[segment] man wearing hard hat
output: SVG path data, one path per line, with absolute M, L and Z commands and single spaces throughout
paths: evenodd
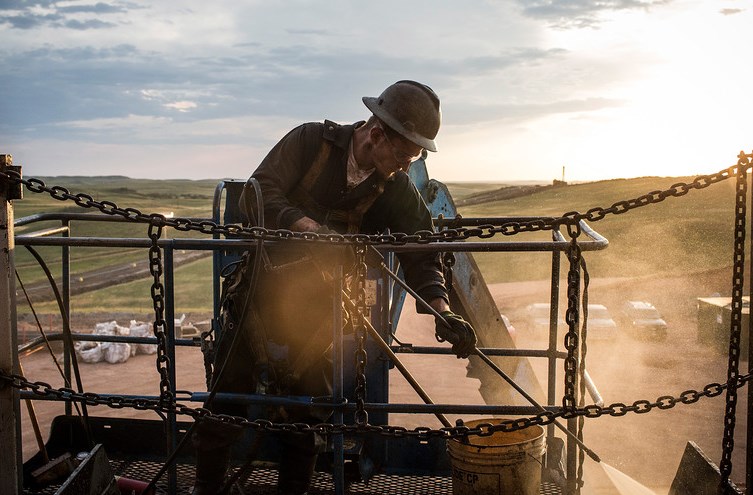
M 344 126 L 331 122 L 302 124 L 289 132 L 269 153 L 252 175 L 259 188 L 245 187 L 240 206 L 251 224 L 258 225 L 263 217 L 265 228 L 303 232 L 380 234 L 387 229 L 394 233 L 411 233 L 433 229 L 431 214 L 406 173 L 411 163 L 426 151 L 438 151 L 434 140 L 439 130 L 441 117 L 439 98 L 429 86 L 405 79 L 387 87 L 379 97 L 363 97 L 363 102 L 373 115 L 366 121 Z M 222 333 L 217 344 L 213 384 L 217 392 L 320 396 L 332 396 L 332 266 L 340 263 L 347 269 L 353 260 L 339 245 L 337 257 L 312 247 L 282 242 L 266 249 L 261 260 L 252 249 L 225 280 L 223 294 Z M 468 357 L 475 348 L 476 336 L 472 326 L 450 310 L 439 252 L 405 253 L 398 254 L 407 284 L 445 318 L 452 328 L 436 323 L 437 336 L 452 343 L 457 357 Z M 219 492 L 230 458 L 230 445 L 240 434 L 239 429 L 201 421 L 193 436 L 197 452 L 195 495 Z M 278 494 L 306 494 L 318 455 L 324 445 L 321 435 L 310 433 L 287 433 L 278 437 L 282 449 L 278 480 Z M 327 420 L 331 410 L 281 408 L 273 412 L 273 421 L 317 423 Z M 245 408 L 216 401 L 206 405 L 216 413 L 246 415 Z M 419 313 L 427 310 L 417 305 Z

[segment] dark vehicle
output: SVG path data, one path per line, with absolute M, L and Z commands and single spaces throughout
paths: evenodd
M 667 324 L 658 311 L 653 305 L 647 302 L 639 301 L 627 301 L 623 307 L 622 315 L 625 326 L 625 332 L 635 338 L 656 341 L 664 341 L 667 337 Z

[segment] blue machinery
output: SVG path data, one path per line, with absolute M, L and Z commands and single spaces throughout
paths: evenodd
M 531 395 L 546 396 L 547 409 L 558 409 L 555 388 L 560 361 L 567 355 L 557 350 L 557 319 L 559 299 L 560 259 L 569 242 L 555 229 L 552 241 L 457 242 L 391 247 L 382 250 L 391 268 L 397 268 L 390 253 L 403 249 L 431 249 L 454 253 L 452 307 L 474 325 L 479 337 L 479 347 Z M 550 252 L 552 266 L 551 291 L 550 338 L 547 349 L 516 349 L 470 252 L 532 251 Z M 388 413 L 438 413 L 507 416 L 536 414 L 538 410 L 525 401 L 475 356 L 469 362 L 468 375 L 480 379 L 480 391 L 487 405 L 389 403 L 389 372 L 391 365 L 375 342 L 369 340 L 366 348 L 368 355 L 366 408 L 372 425 L 388 424 Z M 422 441 L 411 438 L 386 438 L 376 435 L 354 440 L 335 435 L 332 451 L 332 493 L 344 493 L 344 461 L 355 461 L 362 476 L 371 476 L 376 472 L 386 475 L 414 475 L 448 477 L 450 472 L 444 439 L 435 437 Z M 134 420 L 89 417 L 90 434 L 103 446 L 110 459 L 135 459 L 160 463 L 175 449 L 189 425 L 174 414 L 166 414 L 163 420 Z M 70 315 L 70 248 L 91 246 L 150 248 L 149 239 L 74 237 L 71 228 L 73 221 L 125 221 L 119 218 L 101 214 L 37 214 L 36 215 L 16 220 L 16 227 L 47 221 L 60 221 L 61 227 L 15 236 L 16 246 L 60 246 L 62 250 L 62 297 L 64 310 Z M 173 254 L 175 250 L 214 250 L 214 292 L 216 313 L 219 299 L 219 274 L 223 266 L 240 252 L 242 241 L 216 237 L 212 239 L 161 239 L 158 243 L 164 254 L 165 314 L 168 356 L 171 363 L 175 363 L 175 346 L 200 346 L 199 340 L 176 338 L 174 326 Z M 427 203 L 438 226 L 470 226 L 490 223 L 499 224 L 506 219 L 456 219 L 456 210 L 448 191 L 442 183 L 429 179 L 422 159 L 411 167 L 412 178 Z M 406 294 L 394 281 L 372 269 L 369 274 L 376 287 L 376 297 L 370 311 L 372 325 L 389 344 L 393 344 L 391 332 L 396 327 Z M 48 444 L 50 458 L 70 449 L 86 450 L 81 423 L 67 402 L 65 417 L 56 418 Z M 236 204 L 243 182 L 228 181 L 218 184 L 213 207 L 213 221 L 226 224 L 239 222 Z M 353 337 L 344 336 L 340 354 L 346 358 L 335 361 L 335 375 L 342 378 L 334 393 L 348 398 L 354 388 Z M 191 482 L 178 467 L 171 466 L 158 486 L 169 493 L 182 493 Z M 307 403 L 311 398 L 288 398 L 257 396 L 234 397 L 251 405 Z M 571 489 L 577 472 L 577 446 L 569 437 L 566 442 L 565 473 Z M 208 394 L 200 392 L 185 393 L 175 391 L 175 366 L 169 366 L 170 388 L 181 403 L 194 402 L 197 408 Z M 609 242 L 582 223 L 581 227 L 589 239 L 579 243 L 583 251 L 603 249 Z M 545 394 L 534 375 L 527 358 L 547 359 L 548 375 Z M 155 343 L 156 338 L 112 337 L 73 334 L 74 340 L 100 340 Z M 335 423 L 352 421 L 353 404 L 349 402 L 336 409 Z M 412 354 L 451 354 L 448 347 L 410 347 Z M 70 381 L 72 348 L 65 342 L 64 369 Z M 192 455 L 189 448 L 178 452 L 177 465 L 190 464 Z M 18 398 L 39 399 L 33 392 L 20 392 L 11 408 L 18 412 Z M 550 449 L 557 446 L 553 424 L 547 430 Z M 0 491 L 10 483 L 7 473 L 0 472 Z M 44 344 L 41 338 L 20 347 L 22 351 Z M 239 459 L 252 438 L 250 433 L 237 452 Z M 398 345 L 391 345 L 398 356 L 408 350 Z M 40 459 L 32 458 L 25 471 L 40 463 Z M 568 420 L 568 429 L 576 431 L 576 420 Z M 589 388 L 596 402 L 597 393 L 589 382 Z M 63 340 L 61 335 L 51 335 L 50 339 Z M 506 220 L 522 221 L 529 217 Z M 267 453 L 273 459 L 274 450 Z

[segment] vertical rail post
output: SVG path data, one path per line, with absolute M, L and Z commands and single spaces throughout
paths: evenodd
M 11 375 L 17 371 L 17 342 L 15 313 L 14 254 L 13 206 L 11 200 L 9 184 L 0 184 L 0 368 L 4 374 Z M 21 493 L 22 489 L 20 485 L 22 462 L 22 455 L 20 424 L 20 403 L 18 390 L 7 384 L 0 384 L 0 444 L 7 455 L 0 456 L 0 492 L 10 494 Z M 0 155 L 0 172 L 6 172 L 12 165 L 12 155 Z
M 548 351 L 547 398 L 547 405 L 556 404 L 557 357 L 557 349 L 558 318 L 559 286 L 561 252 L 554 250 L 552 254 L 550 305 L 550 317 Z M 547 426 L 547 438 L 550 439 L 555 436 L 554 424 L 551 424 Z
M 342 308 L 343 270 L 341 264 L 336 269 L 335 274 L 333 298 L 333 398 L 336 404 L 340 404 L 344 396 L 343 373 L 343 319 Z M 336 433 L 333 439 L 333 462 L 334 470 L 333 475 L 335 494 L 340 495 L 345 494 L 344 457 L 344 439 L 342 433 Z M 334 411 L 333 423 L 338 424 L 343 424 L 343 410 L 339 408 Z
M 71 305 L 71 289 L 70 285 L 71 277 L 71 248 L 67 245 L 63 245 L 61 254 L 62 260 L 62 294 L 64 310 L 67 316 L 62 318 L 63 334 L 66 335 L 71 331 L 70 325 Z M 71 361 L 71 355 L 74 351 L 69 344 L 69 339 L 63 339 L 64 352 L 63 355 L 64 376 L 67 384 L 72 384 Z M 63 237 L 71 237 L 71 228 L 69 220 L 63 220 L 63 226 L 67 227 L 63 233 Z M 72 416 L 72 403 L 69 401 L 65 401 L 65 412 L 66 416 Z
M 746 486 L 749 491 L 753 490 L 753 385 L 749 382 L 747 386 L 747 403 L 746 454 L 746 460 L 745 464 L 746 468 Z M 748 327 L 747 329 L 748 333 L 748 364 L 753 363 L 753 312 L 750 307 L 750 301 L 753 300 L 753 289 L 749 286 Z M 753 261 L 753 239 L 749 239 L 748 244 L 749 248 L 748 259 Z M 750 266 L 749 280 L 753 282 L 753 263 Z M 749 186 L 751 194 L 750 200 L 750 204 L 753 205 L 753 186 Z M 751 214 L 750 219 L 753 228 L 753 214 Z M 748 171 L 748 181 L 752 174 Z
M 170 391 L 174 398 L 176 393 L 175 339 L 176 335 L 175 329 L 174 288 L 174 249 L 171 242 L 164 247 L 165 308 L 166 354 L 168 358 L 168 374 Z M 174 452 L 177 444 L 177 415 L 171 412 L 167 414 L 166 426 L 167 433 L 166 437 L 167 447 L 167 452 Z M 171 463 L 168 472 L 168 493 L 177 493 L 177 471 L 175 463 Z

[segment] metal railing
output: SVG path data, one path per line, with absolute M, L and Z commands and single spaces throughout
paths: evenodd
M 559 285 L 559 257 L 571 244 L 555 229 L 552 241 L 452 242 L 398 246 L 376 246 L 381 252 L 423 251 L 464 252 L 500 252 L 533 251 L 552 253 L 552 273 L 551 284 L 552 308 L 549 345 L 547 349 L 485 348 L 480 349 L 488 356 L 523 358 L 544 358 L 548 360 L 547 410 L 556 411 L 562 407 L 551 405 L 556 403 L 555 390 L 558 360 L 566 358 L 566 353 L 557 350 L 557 308 Z M 71 248 L 84 249 L 88 247 L 125 248 L 150 248 L 153 242 L 144 238 L 76 237 L 72 235 L 71 222 L 89 221 L 98 222 L 125 221 L 101 214 L 49 213 L 17 219 L 15 226 L 31 226 L 42 222 L 59 221 L 61 226 L 34 231 L 14 236 L 17 246 L 56 246 L 62 249 L 62 295 L 64 308 L 70 314 L 71 301 L 70 284 L 70 272 Z M 173 252 L 179 250 L 243 251 L 249 247 L 248 241 L 237 239 L 188 239 L 173 238 L 158 240 L 158 246 L 164 251 L 164 268 L 166 299 L 165 315 L 169 360 L 175 362 L 174 346 L 201 346 L 199 339 L 179 339 L 175 337 L 174 318 L 174 279 Z M 511 415 L 531 415 L 539 411 L 535 406 L 383 403 L 368 402 L 364 405 L 368 410 L 380 413 Z M 218 394 L 218 398 L 247 404 L 284 406 L 289 405 L 330 408 L 334 410 L 336 422 L 355 411 L 355 404 L 343 400 L 344 390 L 336 388 L 334 402 L 322 405 L 312 404 L 310 398 L 298 398 L 235 394 Z M 73 341 L 88 341 L 156 344 L 156 337 L 111 336 L 71 333 Z M 609 242 L 590 228 L 584 221 L 580 225 L 588 240 L 580 241 L 582 251 L 605 249 Z M 532 221 L 537 217 L 514 217 L 452 220 L 452 227 L 483 224 L 501 224 L 507 221 Z M 208 393 L 196 392 L 187 393 L 175 391 L 175 367 L 170 367 L 171 393 L 179 395 L 181 401 L 203 403 Z M 433 346 L 410 346 L 411 354 L 436 355 L 451 354 L 450 348 Z M 177 417 L 171 415 L 166 418 L 168 425 L 168 449 L 175 449 Z M 344 371 L 341 348 L 334 367 L 335 383 L 341 382 Z M 65 373 L 69 383 L 71 378 L 70 356 L 74 350 L 65 345 Z M 19 351 L 27 351 L 44 344 L 44 339 L 38 338 L 19 347 Z M 574 475 L 573 460 L 577 446 L 569 445 L 569 474 Z M 32 392 L 21 392 L 21 399 L 41 399 Z M 63 340 L 63 333 L 50 333 L 47 340 Z M 402 345 L 392 345 L 391 349 L 398 354 L 408 351 Z M 595 387 L 589 379 L 588 390 L 595 393 Z M 133 398 L 158 399 L 150 396 L 132 396 Z M 435 219 L 440 226 L 448 220 Z M 342 337 L 335 328 L 336 341 Z M 218 289 L 217 277 L 215 273 L 215 293 Z M 72 414 L 71 407 L 67 405 L 66 414 Z M 116 396 L 97 394 L 105 399 Z M 549 436 L 555 435 L 550 424 Z M 342 460 L 342 452 L 334 452 Z

